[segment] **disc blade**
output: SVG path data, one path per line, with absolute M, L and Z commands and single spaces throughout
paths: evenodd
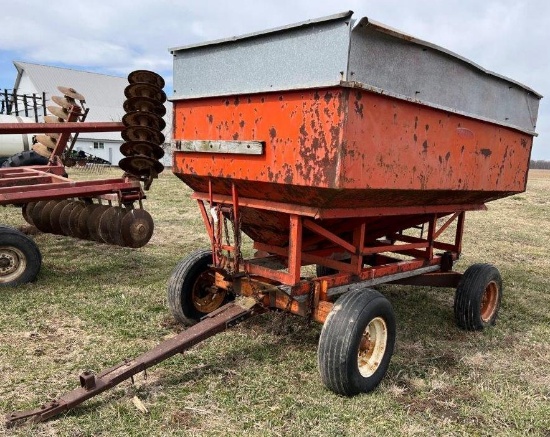
M 141 155 L 133 155 L 135 156 L 126 157 L 119 161 L 119 167 L 124 171 L 132 175 L 140 177 L 143 176 L 150 176 L 152 172 L 158 174 L 163 171 L 164 167 L 161 163 L 154 159 L 147 156 Z
M 155 86 L 145 83 L 135 83 L 127 86 L 124 91 L 126 98 L 139 97 L 147 97 L 152 98 L 162 103 L 166 102 L 166 95 L 163 90 Z
M 154 225 L 152 218 L 148 212 L 142 209 L 133 209 L 124 215 L 121 221 L 121 234 L 123 246 L 127 247 L 136 248 L 143 247 L 150 239 L 153 233 Z
M 121 245 L 122 243 L 120 232 L 120 224 L 122 217 L 127 211 L 126 209 L 116 206 L 118 207 L 111 207 L 103 212 L 99 221 L 99 236 L 106 244 Z
M 38 154 L 46 158 L 50 158 L 52 150 L 48 149 L 44 144 L 39 143 L 35 143 L 34 145 L 33 143 L 32 149 Z
M 121 153 L 125 156 L 139 155 L 143 155 L 157 160 L 161 159 L 164 155 L 164 150 L 159 146 L 151 142 L 143 141 L 129 141 L 131 142 L 126 142 L 121 145 L 120 148 Z
M 122 138 L 126 141 L 148 141 L 157 144 L 163 144 L 165 140 L 164 135 L 160 131 L 144 126 L 130 126 L 125 129 L 121 132 Z
M 68 110 L 69 109 L 73 106 L 77 106 L 75 100 L 71 98 L 56 96 L 52 96 L 51 98 L 53 102 L 54 102 L 58 105 Z
M 124 101 L 123 107 L 125 112 L 138 111 L 152 112 L 162 117 L 166 114 L 166 107 L 162 103 L 157 100 L 147 97 L 131 97 Z
M 154 72 L 147 70 L 137 70 L 132 72 L 128 76 L 128 82 L 132 84 L 137 83 L 145 83 L 150 84 L 162 89 L 165 85 L 165 81 L 161 76 Z
M 89 239 L 99 242 L 104 242 L 100 235 L 99 227 L 100 221 L 101 216 L 111 207 L 107 205 L 97 205 L 91 212 L 87 220 L 88 231 L 89 235 Z
M 60 217 L 63 210 L 71 201 L 66 199 L 60 201 L 55 205 L 50 214 L 50 223 L 51 233 L 58 235 L 63 235 L 62 228 L 60 222 Z
M 46 205 L 48 202 L 47 200 L 43 200 L 37 202 L 34 207 L 29 213 L 30 218 L 34 225 L 38 228 L 38 223 L 40 219 L 42 210 Z
M 22 208 L 22 215 L 26 222 L 33 226 L 34 226 L 31 216 L 32 209 L 33 209 L 37 202 L 30 202 L 25 204 L 24 204 Z
M 47 106 L 47 109 L 55 116 L 64 120 L 68 120 L 68 114 L 67 110 L 58 106 L 57 106 L 49 105 L 51 106 Z
M 40 143 L 51 149 L 55 148 L 57 143 L 55 142 L 53 138 L 48 135 L 43 134 L 39 134 L 37 135 L 36 136 L 36 140 Z
M 125 126 L 145 126 L 161 131 L 166 127 L 166 122 L 159 116 L 151 112 L 137 111 L 134 111 L 127 113 L 123 116 L 122 121 Z
M 78 101 L 85 102 L 85 100 L 84 96 L 79 93 L 73 88 L 58 86 L 57 89 L 66 96 Z
M 60 117 L 50 115 L 46 115 L 45 117 L 44 115 L 44 122 L 47 123 L 60 123 L 64 122 L 64 119 L 58 118 Z
M 80 213 L 85 207 L 84 202 L 80 201 L 71 201 L 68 205 L 64 207 L 60 215 L 59 224 L 60 222 L 61 230 L 63 235 L 73 236 L 72 227 L 75 227 L 78 222 L 78 217 Z
M 79 215 L 77 227 L 77 232 L 78 238 L 83 239 L 90 239 L 90 234 L 88 224 L 89 219 L 94 210 L 102 205 L 96 204 L 88 204 L 82 211 Z
M 50 218 L 51 212 L 60 200 L 49 200 L 44 206 L 41 210 L 39 214 L 37 214 L 38 220 L 34 219 L 35 226 L 41 231 L 47 233 L 51 233 Z

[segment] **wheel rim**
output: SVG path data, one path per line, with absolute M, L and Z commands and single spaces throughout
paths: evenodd
M 193 286 L 192 295 L 192 303 L 197 310 L 202 313 L 209 313 L 220 307 L 225 297 L 225 290 L 219 288 L 214 285 L 215 281 L 215 272 L 210 270 L 206 270 L 199 275 Z
M 388 335 L 386 322 L 380 317 L 376 317 L 370 321 L 364 331 L 359 345 L 358 356 L 358 367 L 360 372 L 363 377 L 370 377 L 376 372 L 384 356 L 386 349 Z
M 25 270 L 27 265 L 26 258 L 22 251 L 14 247 L 0 247 L 0 282 L 7 283 L 17 279 Z
M 481 301 L 481 318 L 485 323 L 489 322 L 494 315 L 497 309 L 498 303 L 499 289 L 498 285 L 495 281 L 491 281 L 486 287 L 482 296 Z

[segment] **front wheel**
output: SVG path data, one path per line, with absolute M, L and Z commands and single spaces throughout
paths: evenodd
M 336 301 L 326 320 L 321 332 L 318 349 L 318 365 L 323 383 L 332 391 L 340 395 L 350 396 L 374 390 L 383 378 L 388 368 L 394 348 L 396 333 L 395 317 L 391 305 L 387 299 L 377 291 L 370 289 L 366 289 L 359 291 L 352 291 L 345 294 Z
M 33 240 L 18 230 L 4 226 L 0 226 L 0 286 L 15 286 L 35 280 L 41 268 L 41 255 L 37 246 Z
M 211 267 L 212 261 L 212 250 L 201 249 L 191 253 L 178 264 L 173 271 L 168 283 L 167 299 L 169 308 L 176 320 L 187 326 L 195 324 L 205 315 L 217 309 L 229 300 L 229 293 L 225 290 L 215 286 L 215 270 Z
M 490 264 L 474 264 L 467 269 L 463 275 L 456 290 L 454 305 L 454 312 L 457 325 L 461 328 L 467 330 L 482 330 L 486 327 L 495 324 L 502 298 L 502 278 L 497 268 Z

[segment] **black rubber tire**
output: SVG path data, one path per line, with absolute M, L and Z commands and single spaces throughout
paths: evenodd
M 40 252 L 35 242 L 25 234 L 15 229 L 5 226 L 0 226 L 0 287 L 9 286 L 16 286 L 24 283 L 33 282 L 36 278 L 40 270 L 42 261 Z
M 502 297 L 502 278 L 497 268 L 491 264 L 473 264 L 464 273 L 460 281 L 455 294 L 454 307 L 455 320 L 458 326 L 463 329 L 473 331 L 478 330 L 482 330 L 486 327 L 494 325 L 500 308 Z
M 27 150 L 29 151 L 24 151 L 10 157 L 2 163 L 2 167 L 16 167 L 25 166 L 44 165 L 48 164 L 48 159 L 40 155 L 33 150 Z
M 326 387 L 337 394 L 348 396 L 369 392 L 375 389 L 386 374 L 393 352 L 396 335 L 396 327 L 395 318 L 391 304 L 383 295 L 371 288 L 358 291 L 350 291 L 339 298 L 334 305 L 323 326 L 318 344 L 318 365 L 321 378 Z M 366 354 L 372 350 L 377 351 L 379 347 L 384 346 L 380 357 L 371 357 L 374 362 L 373 370 L 364 369 L 366 375 L 362 375 L 359 364 L 359 354 L 364 332 L 372 321 L 376 332 L 383 335 L 376 347 L 365 349 Z
M 187 257 L 180 261 L 174 269 L 168 282 L 167 296 L 168 306 L 176 320 L 186 326 L 190 326 L 198 322 L 202 317 L 226 303 L 233 297 L 226 293 L 215 308 L 211 308 L 206 312 L 200 311 L 193 302 L 193 290 L 195 285 L 201 276 L 209 270 L 212 263 L 212 252 L 208 249 L 199 249 L 189 254 Z

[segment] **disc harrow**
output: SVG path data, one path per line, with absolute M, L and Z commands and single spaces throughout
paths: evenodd
M 119 161 L 119 167 L 129 175 L 143 181 L 145 190 L 149 189 L 153 180 L 164 170 L 164 166 L 159 161 L 164 155 L 164 151 L 160 145 L 164 143 L 165 138 L 161 131 L 167 126 L 162 117 L 166 111 L 163 104 L 166 100 L 166 94 L 162 89 L 165 81 L 158 74 L 145 70 L 138 70 L 129 74 L 128 78 L 129 84 L 125 90 L 126 100 L 123 107 L 126 113 L 121 120 L 126 127 L 122 132 L 122 136 L 125 141 L 120 148 L 121 153 L 126 157 Z M 142 231 L 141 225 L 136 227 L 141 231 L 135 231 L 133 223 L 127 228 L 129 237 L 125 240 L 132 248 L 134 244 L 141 244 L 142 234 L 146 236 L 149 232 Z M 123 218 L 122 223 L 126 223 Z
M 23 217 L 31 225 L 43 232 L 74 237 L 80 239 L 92 240 L 97 242 L 135 248 L 143 247 L 150 239 L 153 233 L 154 225 L 151 215 L 145 210 L 141 208 L 134 208 L 133 205 L 115 206 L 108 204 L 94 203 L 90 201 L 64 199 L 60 200 L 48 200 L 36 202 L 29 202 L 23 209 Z
M 72 88 L 58 86 L 58 90 L 64 94 L 63 96 L 52 96 L 51 99 L 57 106 L 53 105 L 46 107 L 52 115 L 48 115 L 44 116 L 44 123 L 61 123 L 74 121 L 85 117 L 86 112 L 82 112 L 82 106 L 85 101 L 84 97 Z M 33 139 L 34 143 L 32 147 L 36 153 L 51 160 L 57 148 L 62 145 L 59 151 L 64 151 L 69 137 L 67 135 L 63 136 L 59 133 L 37 134 Z

